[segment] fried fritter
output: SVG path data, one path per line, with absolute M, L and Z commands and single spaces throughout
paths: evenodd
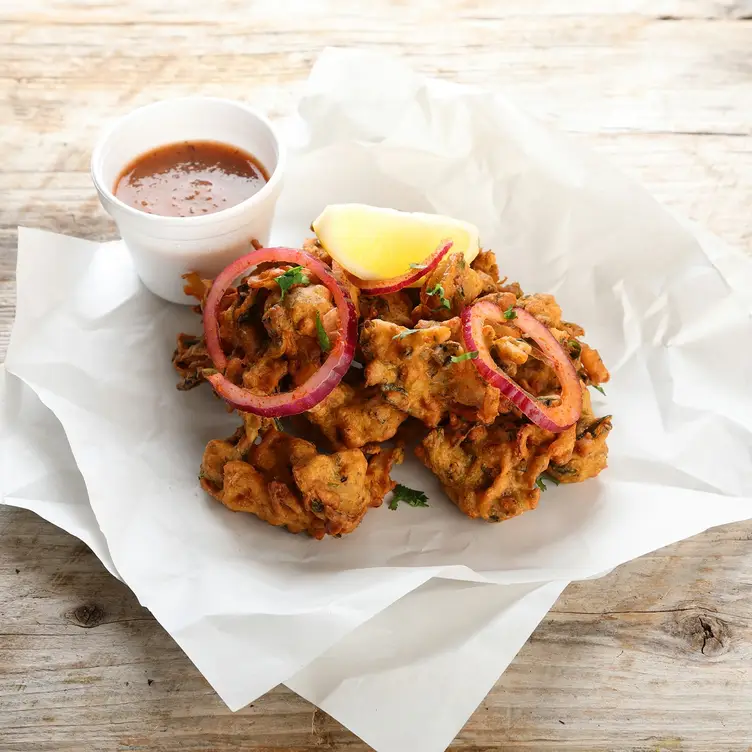
M 178 335 L 176 348 L 173 354 L 172 361 L 174 367 L 182 379 L 177 385 L 178 390 L 185 391 L 191 389 L 203 382 L 202 370 L 213 367 L 212 361 L 207 352 L 203 338 L 182 333 Z
M 300 350 L 306 350 L 305 340 L 317 345 L 317 332 L 316 323 L 317 315 L 322 320 L 334 308 L 331 298 L 331 294 L 325 286 L 317 284 L 304 286 L 293 286 L 283 298 L 266 307 L 262 321 L 271 341 L 271 353 L 276 357 L 288 356 L 293 357 L 297 356 Z
M 558 459 L 552 461 L 548 469 L 548 473 L 561 483 L 573 483 L 580 482 L 596 476 L 607 466 L 608 449 L 606 440 L 612 427 L 611 416 L 597 418 L 592 411 L 590 395 L 587 389 L 584 389 L 582 414 L 576 426 L 576 438 L 571 458 L 565 462 Z
M 333 261 L 331 265 L 332 269 L 332 275 L 340 286 L 342 288 L 347 291 L 358 315 L 360 315 L 360 290 L 352 281 L 345 269 L 339 264 Z
M 439 264 L 424 283 L 420 292 L 421 303 L 413 312 L 413 320 L 432 318 L 440 322 L 456 316 L 467 306 L 471 304 L 483 291 L 485 286 L 484 279 L 466 263 L 463 253 L 449 253 Z
M 508 283 L 506 278 L 500 278 L 499 271 L 495 255 L 492 251 L 487 251 L 481 250 L 478 255 L 470 265 L 479 275 L 483 281 L 484 285 L 483 293 L 496 292 L 508 292 L 513 294 L 518 298 L 522 296 L 522 290 L 520 286 L 517 282 Z
M 585 343 L 580 343 L 581 348 L 580 357 L 582 368 L 586 377 L 585 382 L 592 384 L 599 385 L 609 381 L 610 375 L 603 362 L 597 350 L 593 349 Z
M 463 513 L 471 517 L 496 522 L 511 518 L 536 507 L 541 493 L 535 482 L 552 461 L 564 465 L 571 459 L 575 438 L 575 427 L 559 434 L 553 434 L 530 424 L 522 424 L 502 418 L 490 426 L 478 425 L 472 426 L 464 422 L 432 430 L 416 449 L 416 455 L 438 478 L 447 494 Z
M 408 415 L 388 402 L 378 388 L 369 389 L 360 385 L 356 386 L 341 382 L 324 400 L 306 413 L 306 417 L 319 428 L 334 447 L 360 448 L 367 444 L 383 442 L 393 438 L 401 424 L 407 419 Z
M 360 338 L 361 348 L 366 361 L 365 374 L 367 386 L 379 385 L 386 400 L 395 407 L 422 421 L 429 427 L 435 427 L 452 411 L 474 420 L 491 423 L 498 413 L 500 405 L 500 392 L 481 378 L 470 360 L 452 361 L 465 352 L 459 341 L 459 323 L 457 319 L 443 323 L 430 322 L 430 326 L 413 331 L 385 321 L 376 319 L 364 322 Z
M 302 244 L 302 250 L 314 256 L 324 263 L 331 266 L 332 264 L 332 260 L 328 253 L 324 249 L 316 237 L 305 239 Z
M 495 255 L 492 251 L 481 250 L 471 264 L 471 268 L 481 275 L 485 275 L 495 287 L 500 283 L 499 271 Z
M 582 341 L 583 328 L 564 319 L 555 297 L 546 294 L 524 295 L 518 283 L 501 278 L 493 253 L 482 250 L 470 265 L 460 253 L 448 254 L 427 278 L 419 291 L 406 289 L 380 296 L 363 296 L 349 274 L 332 259 L 314 238 L 302 247 L 329 266 L 341 287 L 349 292 L 361 322 L 357 358 L 365 368 L 353 368 L 325 399 L 302 416 L 317 427 L 335 450 L 333 454 L 319 453 L 313 443 L 282 432 L 270 421 L 243 414 L 243 426 L 230 439 L 210 441 L 202 460 L 201 487 L 232 510 L 249 512 L 274 525 L 320 537 L 350 533 L 394 485 L 389 476 L 392 465 L 403 460 L 401 427 L 411 416 L 420 432 L 416 455 L 438 478 L 457 507 L 469 517 L 499 522 L 536 507 L 541 492 L 537 483 L 544 472 L 560 483 L 579 482 L 597 475 L 606 465 L 611 417 L 597 418 L 593 413 L 587 386 L 607 382 L 610 376 L 597 351 Z M 262 264 L 224 294 L 218 313 L 221 346 L 227 358 L 225 377 L 253 392 L 266 394 L 298 388 L 319 370 L 340 334 L 339 312 L 327 287 L 314 280 L 297 282 L 282 292 L 278 279 L 292 264 Z M 555 435 L 536 426 L 481 377 L 465 350 L 460 318 L 461 311 L 483 295 L 504 311 L 520 305 L 546 326 L 568 354 L 582 383 L 583 411 L 577 425 Z M 536 342 L 524 336 L 511 315 L 483 326 L 484 339 L 498 368 L 542 403 L 552 405 L 560 399 L 561 384 Z M 181 378 L 178 388 L 189 389 L 203 381 L 203 371 L 212 366 L 203 338 L 181 333 L 172 361 Z M 186 289 L 203 305 L 212 282 L 188 274 Z M 397 436 L 398 449 L 382 450 L 380 444 Z
M 363 320 L 379 319 L 403 326 L 408 327 L 412 326 L 412 312 L 414 305 L 408 293 L 403 290 L 374 297 L 362 296 L 361 301 L 361 316 Z
M 291 533 L 306 532 L 318 540 L 327 535 L 341 535 L 351 532 L 360 524 L 368 509 L 382 505 L 383 497 L 395 486 L 389 476 L 392 465 L 402 461 L 403 453 L 399 448 L 373 454 L 369 460 L 359 449 L 344 450 L 330 455 L 319 454 L 312 443 L 279 431 L 272 425 L 265 426 L 261 442 L 256 444 L 248 440 L 258 429 L 260 420 L 246 419 L 246 427 L 226 441 L 214 440 L 207 445 L 201 467 L 201 486 L 211 495 L 233 511 L 248 512 L 273 525 L 286 527 Z

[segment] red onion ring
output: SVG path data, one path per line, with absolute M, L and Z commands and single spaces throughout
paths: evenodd
M 419 268 L 411 269 L 406 274 L 386 280 L 368 281 L 350 277 L 353 284 L 358 287 L 362 294 L 368 296 L 382 295 L 395 292 L 408 286 L 432 272 L 452 247 L 453 241 L 445 238 L 439 245 L 435 251 L 421 264 Z
M 578 376 L 570 359 L 548 328 L 523 308 L 514 306 L 515 319 L 507 320 L 499 306 L 488 300 L 480 300 L 462 312 L 462 332 L 466 350 L 478 352 L 478 357 L 472 361 L 481 377 L 496 388 L 530 420 L 539 427 L 555 433 L 563 431 L 575 424 L 581 415 L 582 405 L 582 392 Z M 514 324 L 525 336 L 534 340 L 554 370 L 562 388 L 560 405 L 545 406 L 505 374 L 494 362 L 484 339 L 482 329 L 488 319 L 505 324 Z
M 349 368 L 354 356 L 357 337 L 357 314 L 349 295 L 343 290 L 323 263 L 313 256 L 298 249 L 280 247 L 255 250 L 231 263 L 215 279 L 205 302 L 203 315 L 204 335 L 209 354 L 216 368 L 221 372 L 227 366 L 227 358 L 222 350 L 217 316 L 219 305 L 226 291 L 237 278 L 253 267 L 266 262 L 287 262 L 302 266 L 320 280 L 332 294 L 339 316 L 341 333 L 321 368 L 303 384 L 289 393 L 266 395 L 256 394 L 231 382 L 221 373 L 211 373 L 206 376 L 217 394 L 235 409 L 267 417 L 283 417 L 304 412 L 319 403 L 335 388 Z

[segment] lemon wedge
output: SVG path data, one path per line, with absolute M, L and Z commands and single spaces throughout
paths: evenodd
M 412 264 L 419 264 L 432 254 L 443 239 L 450 239 L 454 242 L 450 253 L 463 252 L 467 263 L 472 262 L 479 253 L 478 229 L 472 224 L 445 216 L 425 213 L 407 212 L 361 204 L 334 204 L 326 207 L 311 226 L 326 252 L 351 274 L 363 280 L 387 280 L 409 272 Z M 412 286 L 421 286 L 420 280 Z

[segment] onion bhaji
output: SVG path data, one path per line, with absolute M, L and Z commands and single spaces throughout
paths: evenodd
M 403 450 L 399 448 L 384 450 L 375 447 L 369 448 L 369 456 L 359 449 L 342 450 L 328 455 L 319 453 L 313 443 L 278 430 L 273 423 L 245 414 L 243 426 L 228 440 L 210 440 L 205 450 L 201 466 L 200 481 L 205 491 L 233 511 L 249 512 L 272 525 L 286 527 L 291 533 L 306 532 L 318 540 L 328 534 L 337 536 L 352 532 L 360 523 L 369 508 L 380 506 L 385 495 L 396 485 L 390 478 L 391 467 L 402 460 Z
M 401 425 L 408 417 L 407 413 L 391 404 L 378 389 L 370 389 L 361 385 L 353 386 L 342 381 L 323 401 L 307 412 L 307 418 L 318 427 L 334 447 L 360 448 L 368 444 L 383 442 L 393 438 Z
M 316 240 L 306 240 L 302 248 L 330 267 L 337 282 L 349 292 L 359 317 L 359 333 L 354 366 L 328 396 L 303 415 L 329 445 L 324 453 L 312 442 L 283 430 L 280 423 L 244 412 L 242 425 L 230 439 L 209 441 L 201 465 L 201 486 L 230 510 L 248 512 L 273 525 L 319 538 L 353 532 L 370 508 L 379 506 L 395 485 L 389 475 L 393 465 L 403 460 L 402 427 L 409 417 L 422 431 L 415 454 L 438 478 L 450 499 L 468 516 L 496 523 L 535 508 L 546 479 L 558 483 L 580 482 L 593 477 L 606 467 L 611 417 L 594 415 L 587 386 L 599 386 L 610 378 L 598 352 L 582 341 L 583 328 L 562 319 L 562 312 L 553 295 L 525 295 L 519 285 L 501 278 L 494 253 L 482 250 L 470 265 L 460 253 L 448 254 L 417 289 L 405 289 L 379 296 L 363 296 L 345 270 L 332 260 Z M 278 278 L 292 269 L 292 264 L 263 264 L 226 291 L 219 308 L 220 343 L 228 362 L 223 374 L 235 384 L 264 396 L 301 387 L 323 364 L 331 343 L 339 336 L 339 313 L 326 286 L 304 275 L 282 289 Z M 572 362 L 582 389 L 582 412 L 577 424 L 556 434 L 537 426 L 480 375 L 465 347 L 459 318 L 465 308 L 480 298 L 492 300 L 503 312 L 520 306 L 546 326 Z M 562 390 L 557 376 L 536 342 L 524 336 L 511 316 L 483 326 L 483 335 L 496 366 L 542 404 L 556 405 Z M 188 390 L 200 384 L 212 365 L 203 337 L 180 333 L 172 362 L 180 377 L 177 389 Z M 188 274 L 186 291 L 197 298 L 199 313 L 213 282 Z
M 481 378 L 470 360 L 456 360 L 466 351 L 459 340 L 459 321 L 447 322 L 422 322 L 421 328 L 409 329 L 377 318 L 363 323 L 360 339 L 360 345 L 367 364 L 365 368 L 365 381 L 368 386 L 378 385 L 387 401 L 393 406 L 422 421 L 429 427 L 437 426 L 452 411 L 486 423 L 491 422 L 500 410 L 500 392 Z

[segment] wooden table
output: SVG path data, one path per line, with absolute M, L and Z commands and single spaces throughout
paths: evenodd
M 288 113 L 313 60 L 325 44 L 366 46 L 404 55 L 419 69 L 453 79 L 502 87 L 516 101 L 601 151 L 672 208 L 703 223 L 726 240 L 752 253 L 752 7 L 750 0 L 392 0 L 348 1 L 150 0 L 2 0 L 0 15 L 0 352 L 5 353 L 13 313 L 16 225 L 23 224 L 94 238 L 112 238 L 114 227 L 99 207 L 88 174 L 89 151 L 102 122 L 161 96 L 201 93 L 248 98 L 274 115 Z M 455 747 L 476 750 L 596 750 L 741 752 L 752 748 L 752 523 L 720 528 L 624 565 L 603 579 L 571 585 L 457 738 Z M 84 545 L 30 513 L 2 507 L 0 521 L 0 751 L 43 751 L 366 749 L 349 731 L 283 687 L 236 714 L 229 712 L 184 655 L 124 585 L 111 578 Z

